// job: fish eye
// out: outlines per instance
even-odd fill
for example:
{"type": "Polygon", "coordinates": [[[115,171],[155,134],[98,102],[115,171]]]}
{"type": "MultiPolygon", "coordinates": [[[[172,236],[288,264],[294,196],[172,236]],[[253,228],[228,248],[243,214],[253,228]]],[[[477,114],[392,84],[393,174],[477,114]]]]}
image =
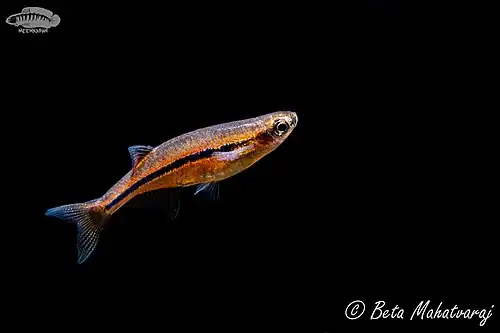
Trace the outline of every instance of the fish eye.
{"type": "Polygon", "coordinates": [[[283,121],[278,121],[275,126],[275,131],[277,135],[281,135],[289,129],[289,126],[287,122],[283,121]]]}

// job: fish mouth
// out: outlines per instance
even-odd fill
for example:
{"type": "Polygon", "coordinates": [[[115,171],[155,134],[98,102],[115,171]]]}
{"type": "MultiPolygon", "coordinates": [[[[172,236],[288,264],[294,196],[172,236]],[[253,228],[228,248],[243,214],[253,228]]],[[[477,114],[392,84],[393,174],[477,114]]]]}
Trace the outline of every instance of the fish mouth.
{"type": "Polygon", "coordinates": [[[297,125],[298,121],[298,117],[296,113],[291,111],[289,116],[291,120],[291,126],[294,127],[297,125]]]}
{"type": "Polygon", "coordinates": [[[6,21],[7,24],[14,25],[15,23],[15,19],[11,16],[7,18],[6,21]]]}

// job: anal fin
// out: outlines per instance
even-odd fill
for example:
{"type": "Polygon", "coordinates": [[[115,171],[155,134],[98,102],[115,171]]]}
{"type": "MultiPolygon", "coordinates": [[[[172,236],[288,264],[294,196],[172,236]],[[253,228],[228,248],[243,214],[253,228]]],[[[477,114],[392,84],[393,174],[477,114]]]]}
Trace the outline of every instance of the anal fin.
{"type": "Polygon", "coordinates": [[[180,190],[176,189],[173,189],[169,191],[170,200],[169,205],[169,214],[171,219],[174,220],[177,218],[180,208],[180,190]]]}
{"type": "Polygon", "coordinates": [[[177,218],[180,208],[181,195],[180,194],[180,189],[174,188],[170,188],[166,189],[159,189],[141,194],[133,198],[124,205],[123,208],[127,208],[150,209],[161,212],[161,213],[166,215],[173,220],[177,218]]]}

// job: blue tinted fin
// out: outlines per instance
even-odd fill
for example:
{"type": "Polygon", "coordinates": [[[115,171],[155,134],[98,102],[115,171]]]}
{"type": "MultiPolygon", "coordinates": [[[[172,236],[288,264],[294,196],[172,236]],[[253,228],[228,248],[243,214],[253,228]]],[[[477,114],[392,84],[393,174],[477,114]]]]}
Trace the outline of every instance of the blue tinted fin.
{"type": "Polygon", "coordinates": [[[146,155],[150,153],[150,152],[155,148],[151,146],[137,145],[136,146],[132,146],[128,148],[132,161],[132,168],[134,169],[146,155]]]}
{"type": "Polygon", "coordinates": [[[214,200],[218,198],[219,196],[219,187],[220,187],[218,182],[211,182],[207,183],[203,183],[198,185],[194,195],[196,195],[201,192],[205,192],[210,198],[214,200]]]}
{"type": "Polygon", "coordinates": [[[48,209],[45,214],[46,216],[59,218],[59,219],[77,223],[77,260],[78,264],[83,263],[91,254],[96,248],[100,234],[103,228],[108,215],[104,213],[103,208],[97,204],[95,200],[84,203],[70,204],[48,209]]]}

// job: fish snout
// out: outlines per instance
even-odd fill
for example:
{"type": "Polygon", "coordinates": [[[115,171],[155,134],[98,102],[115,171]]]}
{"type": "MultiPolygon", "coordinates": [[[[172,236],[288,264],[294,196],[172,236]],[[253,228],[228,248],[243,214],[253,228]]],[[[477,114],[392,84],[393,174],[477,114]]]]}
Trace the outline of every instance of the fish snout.
{"type": "Polygon", "coordinates": [[[292,126],[296,127],[295,126],[297,125],[298,121],[298,117],[296,113],[295,112],[291,112],[290,117],[292,122],[292,126]]]}
{"type": "Polygon", "coordinates": [[[11,24],[15,24],[16,22],[16,20],[14,16],[10,16],[6,19],[6,23],[11,24]]]}

